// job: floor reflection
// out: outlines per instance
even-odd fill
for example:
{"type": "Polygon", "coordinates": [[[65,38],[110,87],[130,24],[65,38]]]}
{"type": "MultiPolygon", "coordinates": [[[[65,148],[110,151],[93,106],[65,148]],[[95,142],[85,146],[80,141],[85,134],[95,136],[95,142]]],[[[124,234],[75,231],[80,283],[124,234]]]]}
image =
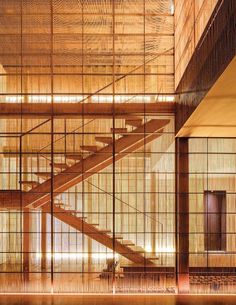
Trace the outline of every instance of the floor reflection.
{"type": "Polygon", "coordinates": [[[173,296],[175,295],[167,296],[142,296],[138,295],[126,296],[71,296],[62,295],[64,296],[36,295],[13,295],[9,296],[0,296],[0,305],[14,305],[18,304],[25,305],[32,305],[30,304],[39,305],[94,305],[126,305],[130,303],[137,305],[204,305],[232,305],[236,304],[236,296],[221,296],[223,295],[215,296],[173,296]]]}

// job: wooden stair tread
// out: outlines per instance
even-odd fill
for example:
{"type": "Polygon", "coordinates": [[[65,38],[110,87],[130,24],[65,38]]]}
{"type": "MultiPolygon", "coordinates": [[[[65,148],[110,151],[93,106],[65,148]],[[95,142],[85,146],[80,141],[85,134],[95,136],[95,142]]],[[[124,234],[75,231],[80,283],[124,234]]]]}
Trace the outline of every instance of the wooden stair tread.
{"type": "Polygon", "coordinates": [[[133,127],[140,127],[142,124],[143,120],[140,118],[130,118],[125,120],[125,124],[133,127]]]}
{"type": "Polygon", "coordinates": [[[47,179],[51,178],[51,172],[35,172],[34,174],[42,178],[47,179]]]}
{"type": "Polygon", "coordinates": [[[19,183],[26,186],[33,188],[34,188],[40,185],[40,183],[36,181],[20,181],[19,183]]]}
{"type": "Polygon", "coordinates": [[[103,229],[99,229],[99,233],[111,233],[111,230],[103,229]]]}
{"type": "Polygon", "coordinates": [[[115,235],[115,239],[116,239],[119,240],[117,239],[123,240],[124,237],[121,235],[115,235]]]}
{"type": "Polygon", "coordinates": [[[123,245],[130,246],[135,246],[135,245],[132,241],[128,240],[123,240],[122,243],[123,245]]]}
{"type": "Polygon", "coordinates": [[[128,133],[127,132],[127,128],[111,128],[111,133],[120,134],[128,133]]]}
{"type": "Polygon", "coordinates": [[[152,260],[159,260],[159,257],[155,256],[156,257],[152,256],[154,257],[145,256],[147,259],[152,260]]]}
{"type": "Polygon", "coordinates": [[[96,139],[95,140],[98,142],[106,144],[111,144],[113,142],[113,138],[108,136],[98,136],[94,138],[96,139]]]}
{"type": "MultiPolygon", "coordinates": [[[[60,163],[54,162],[53,165],[55,168],[64,169],[65,169],[69,166],[65,163],[60,163]]],[[[51,163],[50,165],[52,165],[51,163]]]]}
{"type": "MultiPolygon", "coordinates": [[[[119,234],[120,235],[116,235],[116,233],[114,237],[116,240],[122,240],[125,238],[123,236],[119,234]]],[[[111,234],[108,235],[112,238],[113,238],[113,233],[111,231],[111,234]]]]}
{"type": "Polygon", "coordinates": [[[69,153],[65,155],[65,158],[71,160],[79,161],[83,159],[83,158],[82,154],[77,154],[69,153]]]}
{"type": "Polygon", "coordinates": [[[138,272],[139,269],[142,273],[144,268],[147,270],[146,268],[151,268],[151,270],[155,270],[157,271],[161,269],[159,268],[163,268],[157,265],[153,262],[149,260],[142,258],[144,259],[143,263],[139,264],[130,263],[130,262],[123,260],[125,261],[121,261],[120,266],[120,268],[124,268],[126,271],[130,272],[129,269],[133,271],[138,272]]]}
{"type": "Polygon", "coordinates": [[[66,163],[54,163],[53,168],[53,170],[60,173],[61,172],[69,167],[66,163]]]}
{"type": "Polygon", "coordinates": [[[91,145],[82,145],[80,146],[81,150],[86,151],[93,152],[97,152],[98,148],[97,146],[91,145]]]}
{"type": "Polygon", "coordinates": [[[147,251],[143,250],[145,249],[140,246],[134,245],[135,246],[130,246],[132,250],[136,251],[134,252],[144,253],[147,251]]]}

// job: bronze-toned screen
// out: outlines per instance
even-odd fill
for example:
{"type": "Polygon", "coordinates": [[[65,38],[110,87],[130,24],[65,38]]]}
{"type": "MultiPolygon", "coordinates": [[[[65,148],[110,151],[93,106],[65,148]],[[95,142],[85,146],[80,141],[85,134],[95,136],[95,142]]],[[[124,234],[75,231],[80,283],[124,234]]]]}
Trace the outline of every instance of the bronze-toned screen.
{"type": "Polygon", "coordinates": [[[235,154],[236,142],[234,138],[190,138],[189,143],[189,246],[190,292],[195,293],[235,293],[235,221],[235,154]]]}
{"type": "Polygon", "coordinates": [[[174,81],[173,62],[174,48],[173,3],[169,0],[88,1],[68,0],[1,0],[0,5],[0,101],[3,112],[0,118],[1,130],[0,147],[1,187],[0,196],[1,207],[0,216],[0,292],[23,293],[51,292],[56,293],[170,293],[176,292],[175,275],[175,155],[174,134],[174,81]]]}

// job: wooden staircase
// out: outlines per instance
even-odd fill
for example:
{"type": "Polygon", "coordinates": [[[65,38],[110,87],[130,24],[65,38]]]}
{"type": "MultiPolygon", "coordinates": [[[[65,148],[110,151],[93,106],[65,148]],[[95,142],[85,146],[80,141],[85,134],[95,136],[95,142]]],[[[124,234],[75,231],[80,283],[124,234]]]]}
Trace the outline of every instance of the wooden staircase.
{"type": "MultiPolygon", "coordinates": [[[[144,124],[139,118],[126,121],[127,125],[132,126],[133,130],[129,133],[126,128],[115,128],[110,131],[115,135],[119,134],[120,136],[114,143],[111,137],[96,137],[95,140],[106,145],[100,149],[96,146],[81,146],[81,151],[87,151],[90,153],[87,157],[83,158],[83,154],[65,154],[65,163],[53,163],[56,173],[51,178],[51,172],[38,172],[34,174],[46,181],[40,184],[31,181],[26,185],[31,185],[32,189],[22,193],[22,197],[23,207],[41,209],[45,212],[51,213],[51,185],[56,196],[72,187],[96,173],[102,170],[116,161],[137,150],[146,144],[161,136],[164,128],[169,123],[169,119],[153,119],[144,124]],[[115,155],[112,154],[115,148],[115,155]]],[[[98,228],[98,224],[89,224],[86,217],[80,217],[76,216],[79,211],[73,211],[62,209],[67,205],[55,202],[53,208],[53,216],[63,222],[118,253],[132,262],[140,266],[153,265],[157,257],[148,257],[143,248],[135,245],[132,241],[126,240],[120,235],[114,240],[110,230],[102,230],[98,228]]]]}
{"type": "Polygon", "coordinates": [[[49,203],[51,199],[51,187],[53,183],[53,190],[56,196],[72,187],[96,173],[102,170],[113,163],[114,159],[117,161],[140,148],[145,144],[149,143],[155,139],[161,136],[164,128],[169,123],[169,119],[152,119],[146,123],[123,135],[115,141],[114,148],[112,143],[96,151],[94,147],[93,152],[84,159],[79,158],[75,159],[75,163],[53,176],[53,181],[51,181],[51,173],[42,172],[34,173],[38,176],[45,179],[46,181],[28,191],[23,194],[24,207],[35,208],[39,208],[45,204],[49,203]],[[115,154],[113,157],[113,150],[115,147],[115,154]]]}
{"type": "MultiPolygon", "coordinates": [[[[119,235],[116,239],[116,236],[114,240],[110,230],[103,230],[98,228],[96,224],[91,224],[87,222],[85,217],[77,217],[75,214],[79,212],[71,212],[70,210],[66,210],[58,206],[54,205],[53,208],[53,216],[59,220],[65,223],[96,241],[102,244],[108,248],[113,250],[129,260],[139,266],[154,266],[154,261],[158,259],[158,257],[146,257],[145,250],[141,247],[135,245],[132,241],[124,240],[119,235]]],[[[47,213],[51,213],[51,208],[49,204],[47,204],[42,206],[42,211],[47,213]]]]}

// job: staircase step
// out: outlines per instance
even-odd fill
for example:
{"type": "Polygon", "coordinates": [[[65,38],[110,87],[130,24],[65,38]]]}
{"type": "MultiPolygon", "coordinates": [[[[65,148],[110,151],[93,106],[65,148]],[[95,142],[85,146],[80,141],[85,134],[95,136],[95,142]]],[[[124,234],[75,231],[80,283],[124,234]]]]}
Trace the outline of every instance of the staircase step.
{"type": "Polygon", "coordinates": [[[78,216],[76,215],[81,214],[81,212],[77,210],[72,210],[71,211],[70,206],[64,206],[69,208],[68,209],[64,209],[65,212],[69,214],[73,214],[75,216],[79,219],[84,220],[82,221],[87,221],[87,217],[83,216],[78,216]]]}
{"type": "MultiPolygon", "coordinates": [[[[124,237],[123,236],[119,234],[115,234],[115,236],[114,236],[116,240],[123,240],[124,237]]],[[[113,234],[111,231],[111,234],[109,234],[111,238],[113,238],[113,234]]]]}
{"type": "Polygon", "coordinates": [[[102,229],[98,231],[100,232],[98,233],[111,233],[111,230],[103,229],[105,230],[102,229]]]}
{"type": "Polygon", "coordinates": [[[115,235],[115,239],[119,240],[117,239],[122,240],[123,240],[123,236],[121,235],[115,235]]]}
{"type": "Polygon", "coordinates": [[[80,150],[84,151],[93,152],[97,152],[98,148],[97,146],[91,145],[83,145],[79,147],[82,149],[80,150]]]}
{"type": "Polygon", "coordinates": [[[96,139],[95,140],[98,142],[105,144],[111,144],[113,141],[112,137],[110,137],[100,136],[102,137],[98,136],[94,138],[96,139]]]}
{"type": "Polygon", "coordinates": [[[23,185],[28,186],[33,188],[39,185],[40,183],[36,181],[21,181],[20,183],[23,185]]]}
{"type": "Polygon", "coordinates": [[[79,161],[83,159],[83,158],[82,154],[80,154],[76,153],[78,154],[74,153],[76,154],[70,153],[68,154],[66,154],[65,157],[67,160],[79,161]]]}
{"type": "MultiPolygon", "coordinates": [[[[115,239],[120,239],[120,240],[124,238],[121,234],[115,234],[115,239]]],[[[113,234],[111,234],[111,237],[113,237],[113,234]]]]}
{"type": "Polygon", "coordinates": [[[135,246],[135,245],[132,241],[128,240],[123,240],[122,243],[123,245],[130,246],[135,246]]]}
{"type": "MultiPolygon", "coordinates": [[[[122,240],[123,238],[123,236],[121,235],[116,234],[118,235],[116,235],[115,233],[115,236],[114,236],[116,240],[122,240]]],[[[112,238],[113,238],[113,234],[111,231],[111,234],[108,235],[112,238]]]]}
{"type": "Polygon", "coordinates": [[[145,255],[145,259],[146,258],[150,260],[159,260],[159,257],[155,256],[150,256],[150,257],[145,255]]]}
{"type": "Polygon", "coordinates": [[[47,180],[51,178],[51,172],[35,172],[34,174],[43,179],[47,180]]]}
{"type": "Polygon", "coordinates": [[[99,226],[99,224],[97,223],[89,223],[94,226],[99,226]]]}
{"type": "Polygon", "coordinates": [[[54,205],[61,208],[65,211],[67,212],[68,211],[73,212],[69,210],[70,206],[62,202],[58,203],[54,203],[54,205]],[[65,209],[68,208],[68,210],[65,209]]]}
{"type": "Polygon", "coordinates": [[[145,249],[140,246],[134,245],[136,246],[131,246],[131,249],[136,252],[141,253],[145,253],[146,252],[145,249]]]}
{"type": "Polygon", "coordinates": [[[68,166],[66,163],[54,163],[54,167],[55,169],[64,170],[69,167],[68,166]]]}
{"type": "Polygon", "coordinates": [[[127,128],[111,128],[111,133],[120,134],[128,133],[127,132],[127,128]]]}
{"type": "Polygon", "coordinates": [[[140,127],[142,124],[143,120],[140,118],[130,118],[125,120],[125,124],[133,127],[140,127]]]}

